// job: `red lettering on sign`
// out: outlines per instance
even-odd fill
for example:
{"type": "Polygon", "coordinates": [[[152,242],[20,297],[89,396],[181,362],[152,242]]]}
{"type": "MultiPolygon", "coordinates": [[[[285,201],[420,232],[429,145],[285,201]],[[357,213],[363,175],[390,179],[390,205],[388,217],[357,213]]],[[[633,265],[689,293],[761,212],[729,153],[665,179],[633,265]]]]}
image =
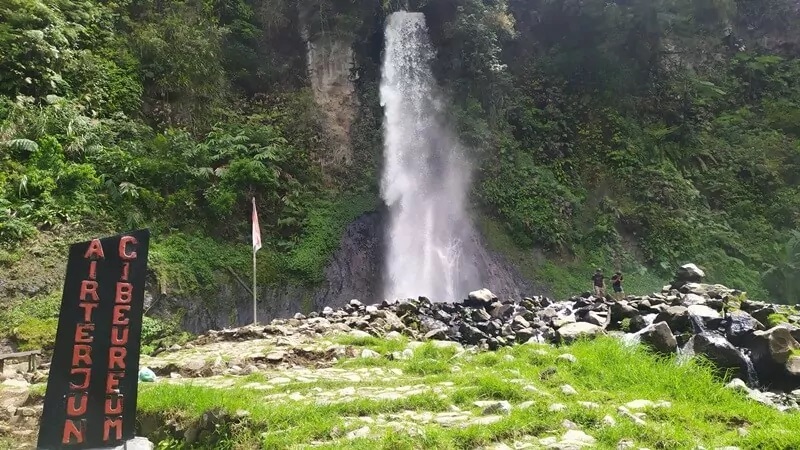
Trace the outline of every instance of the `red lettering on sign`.
{"type": "Polygon", "coordinates": [[[112,318],[112,325],[126,325],[129,323],[129,319],[124,316],[124,313],[130,311],[131,307],[130,305],[115,305],[114,308],[112,318]]]}
{"type": "Polygon", "coordinates": [[[129,243],[133,245],[137,244],[139,242],[132,236],[124,236],[120,239],[119,246],[119,256],[124,260],[132,260],[137,258],[137,252],[133,251],[129,253],[127,250],[127,244],[129,243]]]}
{"type": "Polygon", "coordinates": [[[75,343],[89,343],[93,342],[93,336],[89,332],[94,330],[95,327],[93,323],[86,323],[82,324],[78,324],[76,328],[75,337],[75,343]]]}
{"type": "Polygon", "coordinates": [[[106,398],[105,407],[105,415],[121,415],[123,410],[123,404],[121,395],[113,395],[106,398]]]}
{"type": "Polygon", "coordinates": [[[128,327],[121,327],[117,326],[112,328],[111,339],[111,345],[116,346],[124,346],[128,341],[128,334],[129,330],[128,327]]]}
{"type": "Polygon", "coordinates": [[[124,282],[117,282],[116,287],[116,292],[115,303],[120,304],[126,304],[131,302],[131,296],[133,287],[130,283],[124,282]]]}
{"type": "Polygon", "coordinates": [[[91,295],[91,300],[96,302],[99,301],[99,297],[96,291],[98,286],[98,282],[91,280],[82,280],[79,298],[80,301],[87,301],[86,295],[91,295]]]}
{"type": "Polygon", "coordinates": [[[62,439],[62,444],[79,444],[84,442],[85,420],[79,420],[67,419],[64,424],[62,439]]]}
{"type": "Polygon", "coordinates": [[[88,388],[91,376],[91,368],[72,368],[70,372],[71,375],[84,374],[83,383],[79,385],[70,382],[69,388],[73,390],[84,390],[88,388]]]}
{"type": "Polygon", "coordinates": [[[123,347],[110,347],[109,350],[109,364],[108,368],[111,370],[119,369],[120,370],[125,370],[125,364],[124,359],[126,355],[126,349],[123,347]]]}
{"type": "Polygon", "coordinates": [[[96,280],[96,274],[97,262],[95,261],[91,261],[89,271],[89,278],[94,280],[95,278],[96,280]]]}
{"type": "Polygon", "coordinates": [[[91,367],[92,363],[91,356],[91,348],[89,345],[75,344],[73,350],[72,367],[80,367],[80,362],[84,362],[87,367],[91,367]]]}
{"type": "Polygon", "coordinates": [[[125,374],[124,372],[110,372],[107,374],[106,393],[111,394],[118,393],[119,388],[119,384],[122,378],[124,378],[125,374]]]}
{"type": "Polygon", "coordinates": [[[106,418],[104,425],[103,440],[108,441],[110,437],[111,428],[115,429],[115,440],[122,440],[122,419],[118,418],[114,419],[106,418]]]}
{"type": "Polygon", "coordinates": [[[91,241],[91,242],[84,256],[85,259],[104,259],[104,255],[102,246],[99,239],[95,239],[91,241]]]}
{"type": "Polygon", "coordinates": [[[92,314],[93,310],[99,305],[96,303],[81,302],[78,306],[84,309],[84,322],[92,322],[92,314]]]}
{"type": "Polygon", "coordinates": [[[88,405],[87,403],[88,395],[85,393],[79,392],[69,393],[67,400],[67,404],[66,411],[68,417],[74,417],[82,415],[86,413],[88,405]],[[75,406],[75,399],[80,396],[80,401],[79,406],[75,406]]]}

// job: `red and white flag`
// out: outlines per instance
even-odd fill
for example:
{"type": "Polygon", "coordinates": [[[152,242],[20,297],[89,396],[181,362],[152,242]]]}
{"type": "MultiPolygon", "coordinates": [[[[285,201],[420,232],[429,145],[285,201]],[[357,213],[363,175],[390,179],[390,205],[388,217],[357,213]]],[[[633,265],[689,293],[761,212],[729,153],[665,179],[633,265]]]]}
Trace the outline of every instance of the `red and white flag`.
{"type": "Polygon", "coordinates": [[[256,252],[262,247],[261,240],[260,228],[256,208],[256,203],[254,197],[252,200],[253,205],[252,218],[252,238],[253,252],[256,252]]]}

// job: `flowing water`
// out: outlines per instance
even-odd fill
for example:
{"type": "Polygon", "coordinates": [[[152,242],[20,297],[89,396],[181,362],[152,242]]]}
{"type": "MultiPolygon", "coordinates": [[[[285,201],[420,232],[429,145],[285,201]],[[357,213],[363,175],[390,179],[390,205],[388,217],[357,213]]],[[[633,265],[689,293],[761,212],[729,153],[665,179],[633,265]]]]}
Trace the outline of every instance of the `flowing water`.
{"type": "Polygon", "coordinates": [[[746,380],[744,380],[749,387],[754,388],[759,387],[759,379],[750,355],[746,352],[730,344],[725,337],[714,332],[708,331],[701,318],[690,314],[690,319],[694,329],[694,334],[683,347],[678,349],[678,362],[683,363],[695,356],[695,337],[701,334],[710,342],[715,345],[722,347],[731,347],[738,353],[745,365],[746,380]]]}
{"type": "Polygon", "coordinates": [[[384,168],[381,187],[381,194],[390,212],[390,222],[387,236],[386,273],[384,294],[386,299],[426,296],[435,301],[451,301],[459,299],[470,290],[481,286],[473,261],[470,219],[465,209],[470,182],[470,169],[461,146],[446,125],[442,102],[431,69],[431,63],[435,55],[429,38],[424,14],[401,11],[388,16],[385,34],[386,43],[380,91],[381,103],[384,108],[384,168]]]}
{"type": "MultiPolygon", "coordinates": [[[[724,346],[728,345],[733,347],[724,337],[714,332],[708,331],[702,319],[690,313],[690,319],[693,329],[693,335],[684,346],[678,348],[676,360],[677,364],[684,364],[696,356],[695,347],[695,336],[701,334],[706,337],[709,341],[717,345],[724,346]]],[[[753,363],[748,352],[736,348],[746,366],[746,380],[744,380],[749,387],[754,388],[759,387],[759,379],[753,363]]],[[[638,345],[641,341],[641,336],[646,329],[633,333],[626,333],[621,336],[622,343],[627,346],[633,346],[638,345]]],[[[645,317],[648,325],[652,324],[656,315],[652,314],[645,317]]]]}

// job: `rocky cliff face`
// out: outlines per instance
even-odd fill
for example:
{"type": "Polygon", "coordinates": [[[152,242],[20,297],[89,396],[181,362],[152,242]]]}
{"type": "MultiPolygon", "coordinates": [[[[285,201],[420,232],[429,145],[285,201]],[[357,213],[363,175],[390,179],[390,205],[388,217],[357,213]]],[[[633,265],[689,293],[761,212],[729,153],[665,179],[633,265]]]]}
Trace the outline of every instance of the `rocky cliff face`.
{"type": "MultiPolygon", "coordinates": [[[[325,269],[325,281],[317,286],[308,286],[288,284],[259,287],[257,308],[259,321],[266,322],[275,318],[289,317],[299,311],[308,312],[329,307],[337,308],[345,306],[352,298],[371,303],[381,302],[383,284],[385,211],[377,211],[364,214],[348,226],[341,238],[340,245],[325,269]]],[[[149,300],[152,307],[149,313],[157,316],[182,311],[182,325],[186,330],[196,333],[202,333],[208,330],[252,323],[252,296],[250,290],[242,283],[232,279],[220,285],[211,297],[189,296],[177,296],[152,292],[149,300]]],[[[485,277],[485,285],[502,298],[518,299],[535,289],[533,285],[518,274],[516,270],[499,254],[488,249],[480,235],[474,235],[476,266],[485,277]]]]}
{"type": "Polygon", "coordinates": [[[358,100],[352,77],[354,64],[353,37],[336,32],[324,33],[312,36],[308,29],[306,13],[300,11],[301,35],[306,44],[306,56],[308,75],[315,102],[319,110],[324,128],[330,140],[324,154],[320,155],[323,167],[339,168],[349,166],[353,155],[350,136],[350,129],[355,117],[358,106],[358,100]]]}

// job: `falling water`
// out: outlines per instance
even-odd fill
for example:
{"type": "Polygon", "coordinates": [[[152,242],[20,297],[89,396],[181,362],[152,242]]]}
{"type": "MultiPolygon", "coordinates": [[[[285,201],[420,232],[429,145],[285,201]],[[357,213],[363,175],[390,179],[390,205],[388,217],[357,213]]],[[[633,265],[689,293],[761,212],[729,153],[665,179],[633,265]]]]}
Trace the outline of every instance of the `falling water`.
{"type": "Polygon", "coordinates": [[[431,69],[431,62],[434,56],[423,14],[401,11],[389,16],[385,32],[386,44],[380,93],[385,113],[384,170],[381,189],[382,196],[390,211],[390,222],[387,242],[385,297],[391,299],[424,295],[436,301],[454,300],[481,285],[472,260],[470,220],[465,208],[471,173],[462,148],[444,123],[442,105],[431,69]]]}

